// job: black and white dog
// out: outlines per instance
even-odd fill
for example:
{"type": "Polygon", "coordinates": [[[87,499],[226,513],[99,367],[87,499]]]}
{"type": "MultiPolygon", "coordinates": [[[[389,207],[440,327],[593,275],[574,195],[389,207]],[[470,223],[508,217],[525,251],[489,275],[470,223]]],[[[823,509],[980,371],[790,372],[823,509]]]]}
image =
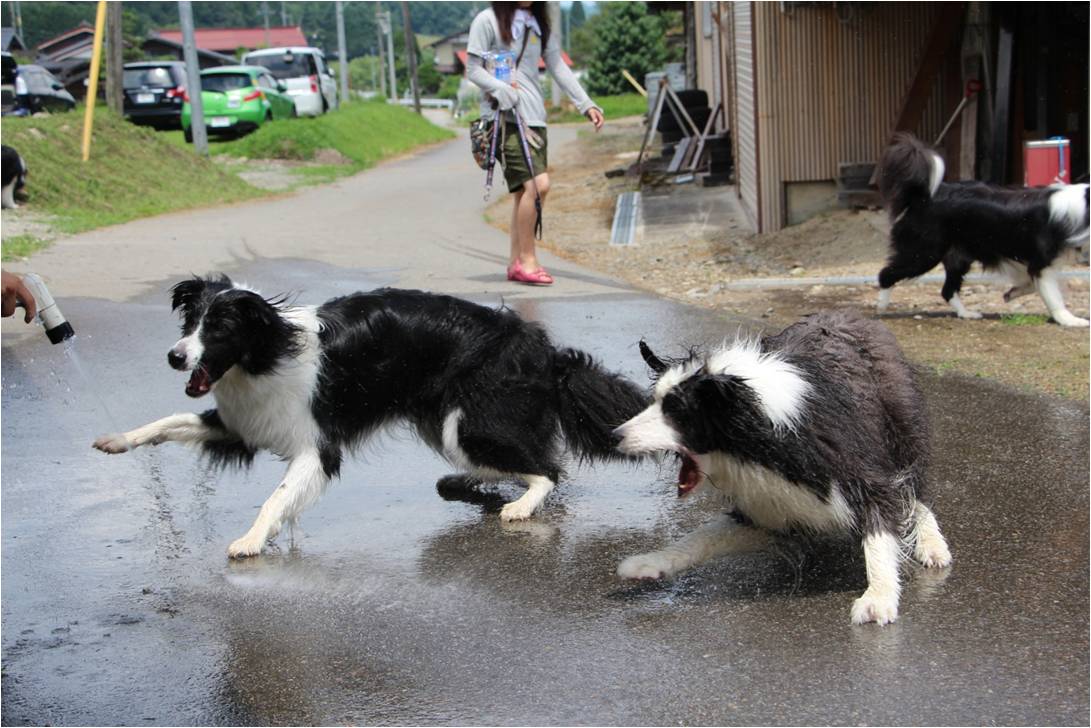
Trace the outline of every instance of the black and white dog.
{"type": "Polygon", "coordinates": [[[501,510],[501,520],[528,519],[541,505],[561,475],[562,438],[569,451],[583,458],[620,458],[612,430],[647,406],[648,398],[634,383],[603,370],[581,351],[555,348],[543,328],[505,309],[495,310],[451,297],[417,291],[383,289],[336,298],[318,306],[290,306],[282,299],[267,299],[222,277],[181,281],[172,288],[172,307],[183,315],[183,336],[167,354],[172,368],[191,372],[185,392],[194,399],[212,392],[218,407],[199,414],[175,414],[123,434],[100,437],[93,446],[110,454],[171,440],[199,444],[215,463],[247,465],[260,448],[271,451],[289,462],[283,481],[264,504],[252,528],[227,549],[231,558],[258,554],[279,529],[317,499],[339,471],[343,456],[388,423],[408,422],[425,443],[476,479],[519,478],[528,486],[527,492],[501,510]]]}
{"type": "Polygon", "coordinates": [[[0,174],[2,174],[2,192],[0,192],[0,206],[5,209],[16,208],[15,193],[24,187],[28,170],[26,163],[18,152],[12,147],[5,145],[0,145],[0,174]]]}
{"type": "Polygon", "coordinates": [[[1086,245],[1089,237],[1089,186],[1084,184],[1034,188],[1008,188],[977,182],[943,183],[945,167],[942,157],[908,133],[897,133],[880,163],[879,189],[891,217],[891,254],[879,277],[881,311],[889,304],[890,290],[897,282],[922,275],[942,261],[947,275],[941,292],[960,318],[977,319],[982,315],[965,307],[959,296],[962,280],[974,262],[1007,273],[1013,285],[1004,295],[1006,302],[1037,289],[1055,322],[1064,326],[1088,326],[1088,320],[1075,316],[1066,309],[1056,273],[1057,260],[1067,249],[1086,245]]]}
{"type": "Polygon", "coordinates": [[[946,567],[952,558],[932,512],[925,503],[925,473],[929,435],[923,398],[911,371],[888,328],[850,312],[826,312],[810,316],[774,336],[726,344],[711,353],[665,363],[641,342],[642,355],[658,376],[652,405],[618,429],[620,451],[630,454],[669,450],[680,455],[679,495],[702,488],[723,498],[730,513],[661,550],[629,557],[617,567],[620,577],[642,579],[667,577],[718,555],[757,549],[769,544],[775,535],[796,532],[856,534],[862,538],[869,587],[851,608],[853,623],[889,623],[897,618],[900,589],[899,568],[905,553],[929,567],[946,567]]]}

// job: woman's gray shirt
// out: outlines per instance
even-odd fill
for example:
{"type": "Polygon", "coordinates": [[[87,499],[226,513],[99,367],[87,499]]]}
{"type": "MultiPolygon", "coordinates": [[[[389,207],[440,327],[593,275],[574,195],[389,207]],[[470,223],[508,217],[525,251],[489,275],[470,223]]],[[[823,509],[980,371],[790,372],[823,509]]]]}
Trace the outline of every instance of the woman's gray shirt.
{"type": "MultiPolygon", "coordinates": [[[[518,57],[523,37],[506,46],[500,36],[495,13],[488,8],[475,17],[470,28],[467,51],[468,79],[486,92],[500,95],[512,90],[509,85],[497,80],[484,68],[483,57],[486,53],[509,50],[518,57]]],[[[546,127],[546,112],[544,99],[539,83],[538,62],[543,56],[540,36],[528,27],[524,32],[530,34],[516,76],[518,86],[519,110],[528,126],[546,127]]],[[[582,114],[593,108],[601,110],[588,96],[563,60],[557,32],[551,32],[544,56],[546,68],[582,114]]],[[[491,116],[493,112],[488,98],[482,95],[481,116],[491,116]]]]}

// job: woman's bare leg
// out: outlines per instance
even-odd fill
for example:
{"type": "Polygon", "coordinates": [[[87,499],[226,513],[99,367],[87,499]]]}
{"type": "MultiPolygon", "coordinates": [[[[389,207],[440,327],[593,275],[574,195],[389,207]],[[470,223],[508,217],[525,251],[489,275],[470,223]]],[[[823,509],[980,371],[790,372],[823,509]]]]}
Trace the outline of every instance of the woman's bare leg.
{"type": "Polygon", "coordinates": [[[534,228],[536,220],[535,197],[535,183],[538,188],[538,192],[544,204],[549,188],[549,178],[547,173],[541,173],[535,177],[534,182],[527,182],[521,191],[521,198],[517,192],[516,207],[513,218],[517,224],[512,229],[517,231],[517,248],[516,253],[525,271],[532,274],[541,267],[536,256],[536,243],[534,235],[534,228]]]}

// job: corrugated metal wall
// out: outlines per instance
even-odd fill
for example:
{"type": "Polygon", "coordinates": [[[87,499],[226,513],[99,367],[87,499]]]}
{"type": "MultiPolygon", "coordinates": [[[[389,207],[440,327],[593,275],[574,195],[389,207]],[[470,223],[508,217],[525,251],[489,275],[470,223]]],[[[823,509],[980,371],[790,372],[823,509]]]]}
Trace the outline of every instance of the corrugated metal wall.
{"type": "MultiPolygon", "coordinates": [[[[878,160],[901,103],[913,79],[937,12],[935,5],[927,2],[826,4],[798,6],[786,13],[779,2],[736,3],[736,18],[752,14],[754,46],[737,42],[735,54],[740,60],[753,56],[756,69],[754,93],[749,95],[741,84],[738,91],[741,128],[743,106],[757,107],[758,171],[759,192],[748,194],[761,200],[758,222],[760,231],[778,230],[785,224],[785,182],[835,180],[839,163],[878,160]]],[[[937,79],[917,133],[926,139],[936,136],[943,125],[942,78],[937,79]]],[[[747,175],[740,175],[740,188],[745,187],[747,175]]]]}
{"type": "Polygon", "coordinates": [[[758,137],[755,112],[756,93],[752,25],[752,4],[748,2],[737,2],[732,5],[733,14],[734,62],[734,111],[732,122],[736,125],[732,132],[735,149],[737,192],[742,206],[756,228],[759,220],[758,161],[758,137]]]}

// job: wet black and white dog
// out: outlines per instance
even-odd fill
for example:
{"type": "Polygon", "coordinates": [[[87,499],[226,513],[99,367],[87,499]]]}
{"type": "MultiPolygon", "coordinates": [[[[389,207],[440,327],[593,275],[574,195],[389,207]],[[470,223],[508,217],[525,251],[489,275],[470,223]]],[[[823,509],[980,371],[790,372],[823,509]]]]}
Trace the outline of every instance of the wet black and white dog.
{"type": "Polygon", "coordinates": [[[2,191],[0,191],[0,205],[5,209],[16,208],[15,193],[24,187],[28,170],[25,161],[14,148],[6,145],[0,145],[0,170],[2,170],[2,191]]]}
{"type": "Polygon", "coordinates": [[[949,549],[925,500],[925,468],[928,452],[928,430],[922,394],[891,333],[882,325],[849,312],[826,312],[807,317],[776,335],[756,340],[738,340],[710,353],[666,364],[641,343],[643,357],[658,375],[651,406],[618,429],[620,451],[631,454],[666,450],[680,455],[679,495],[701,488],[719,495],[731,512],[664,549],[627,558],[617,568],[624,578],[663,578],[716,556],[761,548],[777,534],[799,532],[856,534],[862,538],[869,588],[852,606],[853,623],[895,621],[900,594],[899,569],[905,553],[928,567],[946,567],[951,561],[949,549]]]}
{"type": "Polygon", "coordinates": [[[172,368],[191,372],[185,392],[193,398],[212,393],[218,406],[201,414],[176,414],[123,434],[100,437],[93,445],[109,454],[168,441],[196,443],[217,463],[246,465],[260,448],[271,451],[289,462],[283,481],[264,504],[252,528],[227,549],[232,558],[258,554],[280,528],[318,498],[338,472],[343,456],[385,425],[407,421],[424,442],[473,477],[483,479],[521,478],[528,492],[502,509],[502,520],[527,519],[538,509],[559,478],[562,437],[569,451],[583,458],[620,458],[612,430],[647,406],[648,398],[634,383],[601,369],[582,351],[555,348],[543,328],[505,309],[495,310],[450,297],[417,291],[383,289],[336,298],[318,306],[289,306],[281,299],[267,299],[223,277],[185,280],[172,288],[172,306],[183,315],[183,336],[167,355],[172,368]]]}
{"type": "Polygon", "coordinates": [[[1055,321],[1064,326],[1088,326],[1089,322],[1070,313],[1065,306],[1056,271],[1057,260],[1067,249],[1087,245],[1089,233],[1089,188],[1087,184],[1032,188],[1008,188],[977,182],[943,183],[945,167],[941,157],[907,132],[896,134],[880,162],[879,188],[892,220],[890,258],[879,274],[879,310],[887,308],[891,288],[899,281],[922,275],[942,261],[947,275],[941,292],[960,318],[981,319],[981,313],[966,309],[959,296],[962,280],[975,261],[989,269],[1002,270],[1012,279],[1012,287],[1003,295],[1006,301],[1037,290],[1055,321]]]}

